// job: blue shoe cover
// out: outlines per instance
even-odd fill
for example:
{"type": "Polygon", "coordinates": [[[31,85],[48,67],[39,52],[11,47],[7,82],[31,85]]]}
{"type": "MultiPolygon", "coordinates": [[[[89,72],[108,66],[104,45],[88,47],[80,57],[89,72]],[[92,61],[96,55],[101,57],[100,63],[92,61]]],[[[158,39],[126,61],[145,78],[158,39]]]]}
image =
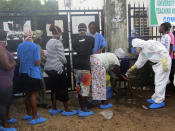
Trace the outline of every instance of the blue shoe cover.
{"type": "Polygon", "coordinates": [[[61,112],[63,111],[60,109],[55,110],[51,109],[48,111],[51,115],[56,115],[60,113],[61,112]]]}
{"type": "Polygon", "coordinates": [[[17,129],[15,128],[5,128],[2,126],[0,126],[0,131],[17,131],[17,129]]]}
{"type": "MultiPolygon", "coordinates": [[[[32,120],[32,116],[26,115],[23,117],[23,120],[32,120]]],[[[40,114],[37,114],[37,117],[40,117],[40,114]]]]}
{"type": "Polygon", "coordinates": [[[32,125],[40,124],[46,122],[46,118],[40,117],[41,118],[31,120],[30,123],[32,125]]]}
{"type": "Polygon", "coordinates": [[[156,103],[151,99],[147,99],[147,102],[151,104],[152,104],[156,103]]]}
{"type": "MultiPolygon", "coordinates": [[[[85,107],[85,110],[88,111],[88,109],[89,108],[85,107]]],[[[79,108],[78,113],[81,111],[81,108],[79,108]]]]}
{"type": "Polygon", "coordinates": [[[85,117],[90,116],[94,114],[95,113],[91,111],[85,112],[81,110],[80,112],[79,110],[78,116],[81,117],[85,117]]]}
{"type": "Polygon", "coordinates": [[[110,108],[114,105],[110,104],[106,105],[101,104],[100,107],[101,109],[105,109],[110,108]]]}
{"type": "Polygon", "coordinates": [[[7,119],[7,124],[12,124],[17,122],[17,119],[13,118],[12,118],[8,120],[7,119]]]}
{"type": "Polygon", "coordinates": [[[163,103],[157,103],[159,104],[155,103],[150,105],[149,108],[152,109],[157,109],[161,108],[165,106],[165,102],[161,102],[163,103]]]}
{"type": "Polygon", "coordinates": [[[70,112],[63,111],[62,114],[64,116],[70,116],[78,114],[77,113],[77,111],[75,110],[73,110],[70,112]]]}

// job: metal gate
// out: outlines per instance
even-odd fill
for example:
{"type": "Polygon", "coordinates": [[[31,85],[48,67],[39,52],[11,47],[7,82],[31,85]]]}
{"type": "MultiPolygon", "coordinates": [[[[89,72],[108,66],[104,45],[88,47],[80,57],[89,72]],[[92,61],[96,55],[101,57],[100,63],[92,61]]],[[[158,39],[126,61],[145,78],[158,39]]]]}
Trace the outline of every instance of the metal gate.
{"type": "Polygon", "coordinates": [[[62,27],[63,33],[63,42],[62,40],[65,50],[65,54],[68,62],[67,67],[67,74],[69,82],[69,90],[71,91],[75,90],[73,71],[73,59],[74,53],[72,49],[72,42],[78,34],[78,24],[82,22],[86,23],[88,27],[89,22],[94,21],[95,21],[96,25],[97,25],[97,29],[100,33],[104,34],[104,29],[103,20],[104,22],[103,14],[103,10],[53,10],[51,11],[29,11],[17,12],[11,11],[13,12],[0,11],[0,29],[4,29],[8,24],[8,28],[10,28],[14,34],[9,35],[8,40],[8,47],[9,51],[14,52],[16,52],[18,44],[22,42],[22,39],[19,38],[20,34],[18,30],[17,29],[21,30],[21,25],[24,26],[28,21],[31,25],[31,29],[34,30],[43,30],[43,39],[42,48],[45,49],[45,46],[50,37],[47,28],[49,24],[53,24],[53,23],[57,24],[62,27]]]}
{"type": "MultiPolygon", "coordinates": [[[[152,39],[153,40],[159,40],[160,42],[161,34],[159,32],[159,27],[157,26],[151,26],[150,28],[148,21],[148,9],[144,4],[140,5],[142,4],[136,4],[138,5],[134,4],[135,5],[128,4],[128,32],[129,44],[131,47],[131,42],[133,38],[140,38],[146,40],[152,39]],[[133,36],[133,30],[135,30],[135,34],[133,36]]],[[[173,29],[175,28],[174,26],[173,29]]]]}

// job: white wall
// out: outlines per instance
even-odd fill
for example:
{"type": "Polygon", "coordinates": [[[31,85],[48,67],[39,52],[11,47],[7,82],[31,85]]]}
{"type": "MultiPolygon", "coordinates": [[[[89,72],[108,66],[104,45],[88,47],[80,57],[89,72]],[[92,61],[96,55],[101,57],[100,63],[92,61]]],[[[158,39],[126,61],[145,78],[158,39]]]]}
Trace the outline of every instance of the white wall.
{"type": "MultiPolygon", "coordinates": [[[[65,1],[71,1],[71,7],[70,5],[71,9],[103,9],[104,4],[104,0],[58,0],[59,8],[59,9],[63,9],[64,11],[65,7],[65,3],[64,5],[65,1]]],[[[66,9],[68,9],[67,7],[66,9]]]]}
{"type": "Polygon", "coordinates": [[[140,3],[142,6],[143,2],[147,8],[148,1],[150,0],[127,0],[127,3],[134,4],[135,3],[136,4],[140,3]]]}

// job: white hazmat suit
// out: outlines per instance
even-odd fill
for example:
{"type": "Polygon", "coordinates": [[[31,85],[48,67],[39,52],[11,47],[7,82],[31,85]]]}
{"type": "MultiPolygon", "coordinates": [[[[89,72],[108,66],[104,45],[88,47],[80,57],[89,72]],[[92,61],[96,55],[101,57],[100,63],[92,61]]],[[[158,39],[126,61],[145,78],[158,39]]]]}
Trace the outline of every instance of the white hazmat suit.
{"type": "Polygon", "coordinates": [[[141,50],[139,54],[139,56],[135,64],[135,65],[137,69],[142,68],[144,65],[148,60],[154,63],[156,63],[152,66],[154,73],[155,71],[155,92],[152,97],[152,100],[156,103],[162,103],[165,99],[166,86],[168,82],[169,78],[170,71],[171,67],[171,59],[168,51],[167,50],[160,42],[152,40],[145,41],[140,39],[134,39],[132,42],[133,47],[136,48],[141,48],[141,50]],[[165,59],[166,59],[166,65],[168,69],[166,72],[165,72],[163,68],[163,64],[162,60],[165,59]]]}

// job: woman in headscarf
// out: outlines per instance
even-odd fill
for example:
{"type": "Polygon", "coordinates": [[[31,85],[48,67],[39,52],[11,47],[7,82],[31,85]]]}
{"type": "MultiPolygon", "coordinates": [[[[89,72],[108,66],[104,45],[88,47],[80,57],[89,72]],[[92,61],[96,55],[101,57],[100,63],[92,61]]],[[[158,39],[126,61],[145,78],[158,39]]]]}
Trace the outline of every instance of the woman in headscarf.
{"type": "Polygon", "coordinates": [[[7,130],[7,127],[9,131],[10,130],[16,131],[15,130],[17,129],[13,128],[9,128],[8,127],[7,123],[14,123],[18,120],[9,117],[9,111],[12,98],[13,87],[13,81],[14,71],[16,64],[16,62],[15,62],[12,54],[8,51],[7,50],[5,46],[6,46],[7,38],[7,33],[5,31],[1,30],[0,31],[0,119],[2,122],[2,127],[0,127],[0,130],[7,130]]]}
{"type": "Polygon", "coordinates": [[[100,108],[103,109],[111,108],[112,106],[112,104],[107,101],[107,90],[106,86],[108,86],[109,78],[110,80],[109,75],[105,76],[111,71],[112,71],[120,78],[118,79],[127,80],[125,81],[129,80],[124,76],[121,74],[120,69],[120,63],[117,57],[117,54],[112,53],[108,52],[105,53],[97,54],[92,55],[90,60],[91,62],[91,67],[92,85],[92,99],[95,100],[100,100],[101,102],[100,108]]]}
{"type": "Polygon", "coordinates": [[[42,73],[41,70],[40,65],[41,61],[40,54],[40,50],[38,46],[34,43],[33,42],[33,32],[29,30],[24,33],[24,38],[25,38],[24,42],[19,45],[17,50],[17,54],[20,64],[19,72],[21,77],[21,85],[23,89],[23,90],[26,94],[25,99],[25,104],[27,113],[24,117],[23,119],[26,120],[30,120],[30,124],[33,125],[42,123],[46,121],[46,119],[42,117],[39,117],[39,115],[37,115],[37,95],[41,88],[42,73]]]}
{"type": "Polygon", "coordinates": [[[62,32],[60,28],[59,27],[52,24],[49,29],[52,33],[52,39],[49,40],[46,45],[47,55],[47,60],[45,66],[45,72],[48,74],[51,91],[52,105],[52,109],[48,110],[51,115],[55,115],[61,112],[63,116],[69,116],[74,115],[77,113],[76,110],[70,110],[68,106],[68,99],[69,99],[68,95],[67,78],[65,68],[67,61],[64,52],[64,48],[61,40],[62,32]],[[63,102],[65,110],[64,109],[63,113],[61,109],[57,109],[56,102],[57,99],[62,102],[63,102]]]}

